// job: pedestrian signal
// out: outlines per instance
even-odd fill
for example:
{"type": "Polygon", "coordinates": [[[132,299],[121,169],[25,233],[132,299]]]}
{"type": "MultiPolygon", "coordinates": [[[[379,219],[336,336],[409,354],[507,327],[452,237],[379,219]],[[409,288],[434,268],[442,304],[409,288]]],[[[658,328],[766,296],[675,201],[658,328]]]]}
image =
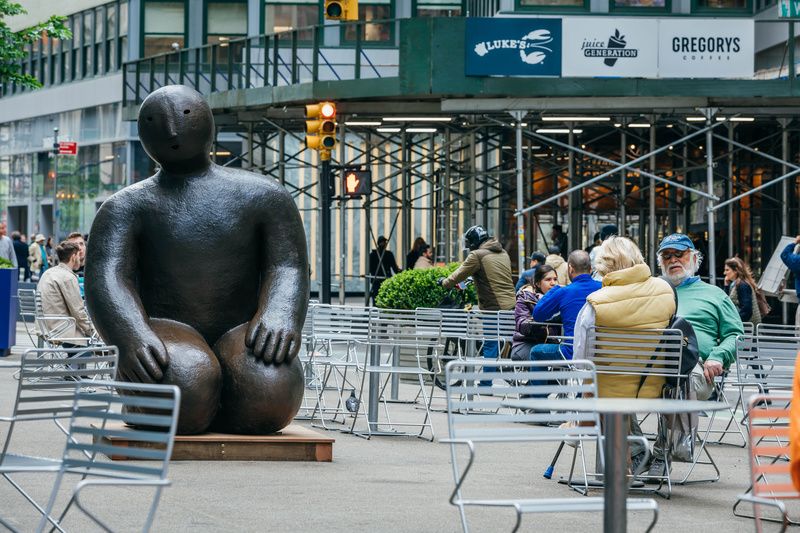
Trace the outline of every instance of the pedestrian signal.
{"type": "Polygon", "coordinates": [[[358,20],[358,0],[325,0],[324,5],[324,9],[325,19],[332,20],[346,20],[353,21],[358,20]]]}
{"type": "Polygon", "coordinates": [[[358,170],[346,169],[342,174],[343,181],[342,188],[345,197],[356,198],[371,195],[371,172],[358,170]]]}
{"type": "Polygon", "coordinates": [[[317,104],[310,104],[305,106],[306,110],[306,146],[310,149],[319,150],[323,159],[330,159],[330,151],[334,149],[336,145],[336,105],[331,102],[322,102],[317,104]]]}

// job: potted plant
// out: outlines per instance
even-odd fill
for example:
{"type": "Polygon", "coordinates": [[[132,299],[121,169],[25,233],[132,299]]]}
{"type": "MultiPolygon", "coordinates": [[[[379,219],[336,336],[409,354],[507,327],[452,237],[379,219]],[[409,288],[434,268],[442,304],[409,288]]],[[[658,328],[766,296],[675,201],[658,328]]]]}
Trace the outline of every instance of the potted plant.
{"type": "MultiPolygon", "coordinates": [[[[412,310],[418,308],[435,308],[441,305],[449,291],[435,283],[438,278],[449,276],[459,265],[459,263],[452,263],[444,267],[438,267],[422,270],[406,270],[384,281],[380,288],[376,300],[377,307],[389,309],[403,309],[412,310]]],[[[473,286],[467,286],[463,303],[477,304],[477,297],[473,286]]]]}

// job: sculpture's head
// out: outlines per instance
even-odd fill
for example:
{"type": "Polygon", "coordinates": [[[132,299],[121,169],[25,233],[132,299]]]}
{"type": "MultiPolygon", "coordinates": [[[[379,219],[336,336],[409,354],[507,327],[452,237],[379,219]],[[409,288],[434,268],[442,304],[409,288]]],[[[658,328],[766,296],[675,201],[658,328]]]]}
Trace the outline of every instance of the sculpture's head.
{"type": "Polygon", "coordinates": [[[169,85],[156,90],[146,97],[141,106],[138,118],[139,135],[145,150],[161,167],[171,172],[186,173],[202,169],[208,166],[210,161],[209,153],[212,146],[214,135],[214,120],[209,106],[200,93],[186,86],[180,85],[169,85]]]}

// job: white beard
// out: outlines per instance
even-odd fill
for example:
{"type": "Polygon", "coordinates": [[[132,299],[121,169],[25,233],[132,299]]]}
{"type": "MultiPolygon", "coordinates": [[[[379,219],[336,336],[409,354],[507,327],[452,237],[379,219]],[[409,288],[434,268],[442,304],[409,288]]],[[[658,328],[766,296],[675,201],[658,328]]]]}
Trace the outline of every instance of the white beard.
{"type": "Polygon", "coordinates": [[[689,265],[683,268],[681,272],[674,274],[670,274],[667,266],[662,265],[662,274],[673,286],[677,286],[685,280],[695,275],[698,266],[696,259],[691,261],[689,265]]]}

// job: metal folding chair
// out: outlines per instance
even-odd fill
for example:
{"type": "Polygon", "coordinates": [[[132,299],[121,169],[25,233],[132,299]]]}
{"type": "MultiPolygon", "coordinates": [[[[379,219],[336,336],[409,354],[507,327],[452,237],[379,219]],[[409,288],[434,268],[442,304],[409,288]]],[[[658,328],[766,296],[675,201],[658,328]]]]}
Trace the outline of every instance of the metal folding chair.
{"type": "Polygon", "coordinates": [[[149,506],[142,530],[147,532],[152,525],[163,488],[171,484],[166,476],[175,438],[180,400],[180,390],[174,385],[151,385],[117,382],[95,382],[105,390],[116,390],[117,394],[111,393],[90,393],[78,387],[74,400],[68,438],[59,469],[46,510],[39,524],[39,532],[50,523],[61,532],[66,515],[73,505],[104,530],[113,531],[105,515],[112,518],[120,509],[109,510],[100,497],[88,502],[80,497],[85,489],[96,488],[105,491],[112,487],[142,488],[151,487],[155,489],[153,499],[149,506]],[[79,480],[59,517],[55,520],[52,515],[60,487],[66,474],[78,476],[79,480]],[[119,456],[140,460],[136,462],[114,460],[119,456]],[[95,407],[99,400],[105,403],[103,410],[95,407]],[[115,444],[114,439],[122,440],[125,444],[115,444]]]}
{"type": "MultiPolygon", "coordinates": [[[[571,442],[577,444],[570,470],[574,470],[577,454],[580,449],[584,475],[586,470],[582,444],[586,441],[600,441],[600,420],[596,413],[544,412],[530,412],[502,407],[502,402],[531,395],[547,395],[553,393],[563,393],[575,395],[597,394],[597,380],[593,363],[586,361],[514,362],[473,359],[464,361],[452,361],[446,366],[448,423],[448,438],[440,441],[450,445],[452,467],[455,485],[449,501],[458,508],[463,531],[469,531],[466,509],[473,507],[506,508],[515,510],[516,518],[513,531],[518,531],[524,514],[539,513],[602,512],[604,499],[600,497],[546,498],[495,498],[464,495],[467,490],[477,493],[480,487],[467,486],[467,478],[476,461],[477,449],[493,444],[552,442],[571,442]],[[483,371],[490,366],[499,379],[494,379],[490,395],[479,383],[487,374],[483,371]],[[469,454],[466,466],[460,467],[458,449],[465,446],[469,454]],[[531,385],[533,381],[547,383],[542,385],[531,385]],[[560,384],[552,385],[549,380],[558,380],[560,384]]],[[[646,510],[653,513],[653,519],[647,531],[652,529],[657,519],[658,507],[654,500],[628,498],[628,510],[646,510]]],[[[527,485],[509,480],[508,487],[527,485]]]]}
{"type": "Polygon", "coordinates": [[[0,474],[27,500],[42,514],[46,511],[11,475],[16,473],[45,472],[57,472],[61,461],[57,458],[31,454],[30,450],[16,450],[16,436],[19,431],[38,431],[45,439],[48,428],[41,423],[53,421],[60,434],[70,433],[63,422],[71,416],[76,390],[99,396],[110,391],[103,391],[103,382],[94,379],[113,380],[116,374],[118,356],[116,347],[98,347],[89,351],[88,356],[80,358],[81,368],[74,365],[76,360],[69,357],[87,350],[64,350],[40,349],[30,350],[22,355],[18,388],[14,406],[11,416],[0,417],[0,421],[9,423],[0,457],[0,474]]]}
{"type": "Polygon", "coordinates": [[[301,331],[301,349],[298,356],[303,368],[304,380],[304,392],[302,404],[295,419],[304,420],[310,419],[318,400],[318,385],[317,381],[319,377],[316,372],[313,362],[315,351],[315,343],[313,337],[313,313],[315,308],[318,304],[315,300],[309,303],[303,327],[301,331]]]}
{"type": "Polygon", "coordinates": [[[19,314],[22,319],[24,328],[28,337],[31,342],[31,345],[40,347],[40,339],[35,327],[36,313],[36,289],[18,289],[17,293],[19,314]]]}
{"type": "Polygon", "coordinates": [[[368,341],[369,352],[361,371],[360,397],[364,403],[364,388],[369,375],[369,399],[366,412],[367,420],[366,431],[356,431],[356,425],[360,412],[354,414],[351,428],[352,432],[368,438],[374,435],[394,436],[398,435],[422,437],[428,428],[434,440],[434,430],[431,419],[430,403],[434,386],[433,373],[427,366],[427,358],[429,350],[436,352],[441,349],[440,319],[437,315],[405,310],[386,310],[380,309],[370,319],[368,341]],[[423,422],[400,422],[392,419],[389,407],[396,399],[387,398],[387,388],[392,380],[398,380],[402,376],[410,377],[419,384],[411,402],[415,403],[421,398],[421,406],[425,413],[423,422]],[[413,352],[414,357],[409,364],[403,364],[399,356],[401,351],[413,352]],[[416,434],[397,430],[398,427],[420,427],[416,434]],[[380,416],[381,406],[384,416],[382,421],[380,416]],[[380,426],[385,426],[389,429],[379,430],[380,426]],[[430,378],[430,385],[425,383],[430,378]]]}
{"type": "MultiPolygon", "coordinates": [[[[603,380],[605,376],[627,376],[639,389],[639,384],[646,384],[648,379],[666,378],[674,380],[677,385],[670,390],[674,397],[681,398],[687,376],[681,373],[683,338],[681,330],[663,329],[620,329],[595,327],[590,330],[587,340],[587,358],[595,363],[599,380],[603,380]]],[[[715,471],[715,477],[699,481],[715,481],[719,479],[719,470],[706,447],[701,443],[700,447],[695,447],[689,471],[676,483],[681,484],[687,482],[697,464],[710,465],[715,471]],[[703,453],[707,457],[706,461],[701,460],[703,453]]],[[[670,449],[666,444],[663,459],[667,467],[666,475],[654,477],[660,482],[653,491],[660,494],[661,489],[665,484],[668,490],[664,496],[668,498],[672,489],[670,449]]],[[[675,419],[665,418],[659,420],[659,424],[666,423],[668,436],[675,419]]],[[[690,426],[697,428],[697,415],[692,414],[690,420],[690,426]]]]}
{"type": "Polygon", "coordinates": [[[762,521],[779,522],[782,526],[780,531],[785,531],[788,525],[799,525],[799,521],[790,519],[785,501],[800,499],[800,494],[792,483],[789,459],[789,412],[788,403],[790,396],[778,394],[758,394],[750,398],[748,411],[749,445],[749,456],[751,483],[747,491],[738,497],[732,511],[737,516],[755,519],[756,531],[760,533],[762,529],[762,521]],[[762,517],[761,506],[771,507],[778,511],[779,517],[762,517]],[[739,505],[744,502],[753,504],[753,514],[747,514],[738,510],[739,505]]]}
{"type": "Polygon", "coordinates": [[[800,326],[791,324],[787,325],[781,324],[775,324],[761,323],[756,326],[755,334],[761,336],[782,337],[780,336],[789,337],[800,337],[800,326]]]}
{"type": "MultiPolygon", "coordinates": [[[[731,388],[735,388],[739,380],[738,369],[738,364],[734,364],[720,376],[716,377],[714,383],[717,400],[725,404],[729,415],[728,420],[724,429],[713,429],[714,422],[718,415],[717,411],[711,412],[706,429],[702,432],[705,436],[706,444],[725,445],[732,445],[742,447],[747,447],[747,439],[744,428],[737,418],[737,410],[742,407],[742,398],[740,394],[733,402],[727,393],[731,388]],[[723,441],[729,435],[738,435],[741,440],[741,445],[723,441]],[[718,435],[717,439],[712,441],[707,437],[711,435],[718,435]]],[[[743,323],[745,334],[740,338],[746,342],[737,343],[737,360],[747,357],[745,353],[739,353],[740,350],[746,350],[750,343],[756,327],[750,322],[743,323]]]]}
{"type": "MultiPolygon", "coordinates": [[[[316,404],[309,417],[318,421],[320,427],[330,430],[329,423],[345,424],[347,417],[355,414],[348,410],[347,397],[359,389],[359,371],[363,364],[363,358],[359,364],[359,351],[364,350],[368,342],[371,317],[377,313],[377,309],[366,307],[340,306],[322,304],[315,306],[312,318],[312,335],[314,351],[311,363],[315,376],[314,385],[317,395],[316,404]],[[334,395],[332,401],[329,392],[334,395]]],[[[356,410],[365,410],[364,401],[356,401],[356,410]]]]}

